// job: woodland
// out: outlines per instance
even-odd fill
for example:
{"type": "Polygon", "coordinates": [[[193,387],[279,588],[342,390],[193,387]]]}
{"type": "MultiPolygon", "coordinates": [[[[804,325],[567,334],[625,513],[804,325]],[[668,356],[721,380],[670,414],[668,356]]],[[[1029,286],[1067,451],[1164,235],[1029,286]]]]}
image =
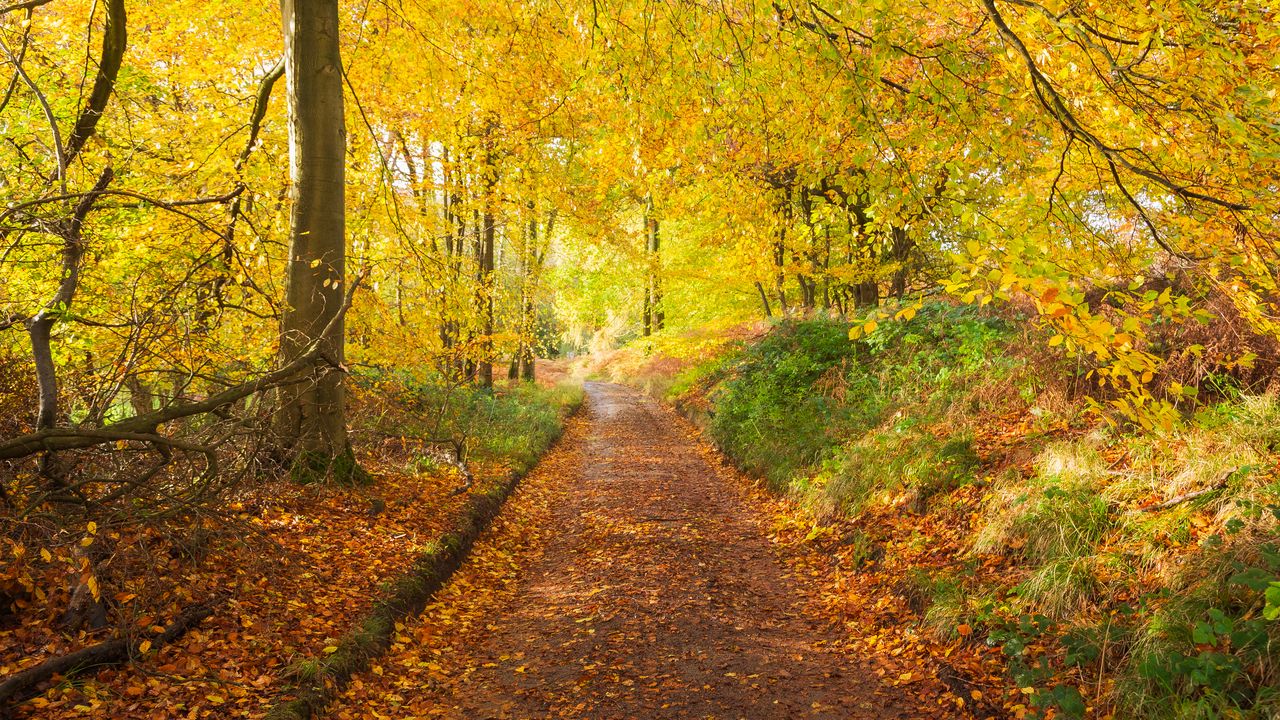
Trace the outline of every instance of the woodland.
{"type": "MultiPolygon", "coordinates": [[[[831,649],[910,706],[895,717],[1270,718],[1280,714],[1280,12],[1262,0],[817,0],[533,0],[515,3],[399,0],[0,0],[0,718],[465,717],[441,687],[468,694],[467,679],[519,656],[467,660],[476,632],[530,602],[512,588],[596,553],[559,551],[557,536],[577,532],[556,513],[579,502],[651,503],[658,432],[704,447],[728,482],[725,528],[763,527],[787,573],[745,562],[769,586],[792,588],[831,649]],[[602,433],[633,435],[635,497],[591,490],[592,447],[602,433]],[[609,418],[617,389],[653,411],[645,424],[609,418]]],[[[608,717],[600,705],[546,691],[541,712],[497,716],[608,717]]],[[[620,710],[630,717],[708,717],[657,705],[620,710]]],[[[618,563],[668,562],[623,545],[618,563]]]]}

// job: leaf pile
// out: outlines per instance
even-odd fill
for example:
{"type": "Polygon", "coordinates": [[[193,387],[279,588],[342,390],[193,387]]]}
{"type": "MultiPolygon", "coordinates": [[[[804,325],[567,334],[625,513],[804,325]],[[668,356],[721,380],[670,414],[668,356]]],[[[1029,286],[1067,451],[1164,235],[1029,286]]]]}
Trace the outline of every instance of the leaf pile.
{"type": "MultiPolygon", "coordinates": [[[[266,484],[240,498],[232,507],[245,533],[241,538],[224,533],[211,536],[203,563],[176,556],[156,571],[180,578],[172,593],[136,616],[139,629],[162,623],[182,605],[227,592],[231,596],[213,617],[172,645],[151,651],[140,666],[106,670],[87,680],[59,684],[17,711],[17,717],[117,717],[140,718],[259,717],[271,702],[277,678],[296,659],[333,643],[376,599],[381,583],[402,573],[416,554],[449,526],[464,497],[450,495],[460,479],[448,473],[412,474],[404,471],[404,458],[370,455],[361,461],[380,478],[376,488],[363,494],[321,486],[298,487],[284,481],[266,484]]],[[[87,636],[64,638],[41,616],[31,621],[0,633],[1,672],[8,674],[95,639],[87,636]]],[[[123,594],[122,603],[135,599],[123,594]]]]}

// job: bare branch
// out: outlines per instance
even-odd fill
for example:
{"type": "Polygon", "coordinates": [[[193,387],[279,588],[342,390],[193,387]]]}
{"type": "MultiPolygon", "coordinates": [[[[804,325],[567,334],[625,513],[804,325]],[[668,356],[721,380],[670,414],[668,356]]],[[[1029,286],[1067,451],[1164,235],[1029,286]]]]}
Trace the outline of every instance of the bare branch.
{"type": "Polygon", "coordinates": [[[0,17],[11,12],[25,10],[29,11],[52,2],[52,0],[24,0],[26,1],[16,3],[6,6],[0,7],[0,17]]]}

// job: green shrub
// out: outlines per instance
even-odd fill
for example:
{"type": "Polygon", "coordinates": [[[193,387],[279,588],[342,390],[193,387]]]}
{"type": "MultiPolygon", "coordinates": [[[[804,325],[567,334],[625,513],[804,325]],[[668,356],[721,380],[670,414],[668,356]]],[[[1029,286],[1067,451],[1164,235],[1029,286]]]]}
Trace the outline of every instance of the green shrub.
{"type": "MultiPolygon", "coordinates": [[[[794,472],[815,464],[855,426],[868,427],[879,415],[872,383],[851,393],[846,384],[846,371],[852,359],[853,346],[848,339],[848,323],[824,319],[782,324],[762,340],[736,356],[729,378],[713,396],[716,410],[709,427],[712,437],[745,469],[766,479],[776,488],[785,488],[794,472]],[[835,398],[837,392],[856,401],[844,404],[835,398]],[[820,391],[825,384],[830,392],[820,391]]],[[[855,374],[855,379],[870,380],[865,374],[855,374]]]]}
{"type": "MultiPolygon", "coordinates": [[[[855,443],[883,422],[892,410],[900,410],[921,425],[954,412],[958,406],[983,405],[975,390],[998,385],[1020,363],[1005,350],[1013,332],[1007,322],[983,316],[977,309],[932,303],[910,321],[884,323],[877,331],[857,342],[848,340],[849,323],[826,318],[781,323],[766,338],[719,360],[687,371],[674,386],[683,389],[718,377],[722,380],[710,396],[716,410],[709,427],[711,435],[742,467],[780,489],[798,483],[802,487],[831,487],[835,496],[818,504],[858,511],[863,491],[885,485],[868,466],[867,449],[855,443]],[[811,483],[802,477],[818,470],[827,477],[811,483]]],[[[904,434],[908,427],[893,428],[903,438],[881,437],[872,445],[891,444],[913,456],[884,475],[918,487],[922,499],[961,485],[977,463],[970,437],[962,430],[940,443],[925,433],[904,434]],[[895,442],[904,438],[926,446],[918,449],[895,442]]],[[[885,453],[879,462],[891,462],[894,456],[885,453]]]]}
{"type": "Polygon", "coordinates": [[[1171,593],[1143,628],[1117,686],[1117,703],[1135,716],[1201,719],[1228,717],[1267,718],[1280,714],[1280,626],[1261,615],[1266,590],[1280,577],[1280,544],[1273,524],[1260,523],[1236,532],[1228,542],[1216,535],[1170,584],[1181,591],[1171,593]]]}

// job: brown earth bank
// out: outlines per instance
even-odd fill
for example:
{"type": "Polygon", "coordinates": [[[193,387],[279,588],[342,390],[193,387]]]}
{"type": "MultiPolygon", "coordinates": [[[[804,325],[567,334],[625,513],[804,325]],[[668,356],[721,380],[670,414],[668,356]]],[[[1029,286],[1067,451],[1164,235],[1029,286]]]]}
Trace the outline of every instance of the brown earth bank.
{"type": "Polygon", "coordinates": [[[919,678],[907,686],[838,643],[838,632],[811,610],[819,589],[807,580],[804,546],[777,542],[770,530],[772,512],[753,484],[731,471],[676,413],[635,391],[612,384],[586,383],[587,403],[558,445],[532,473],[476,547],[474,556],[420,618],[400,628],[388,658],[355,681],[331,711],[337,717],[564,718],[940,718],[954,714],[933,700],[943,693],[933,679],[919,678]]]}

